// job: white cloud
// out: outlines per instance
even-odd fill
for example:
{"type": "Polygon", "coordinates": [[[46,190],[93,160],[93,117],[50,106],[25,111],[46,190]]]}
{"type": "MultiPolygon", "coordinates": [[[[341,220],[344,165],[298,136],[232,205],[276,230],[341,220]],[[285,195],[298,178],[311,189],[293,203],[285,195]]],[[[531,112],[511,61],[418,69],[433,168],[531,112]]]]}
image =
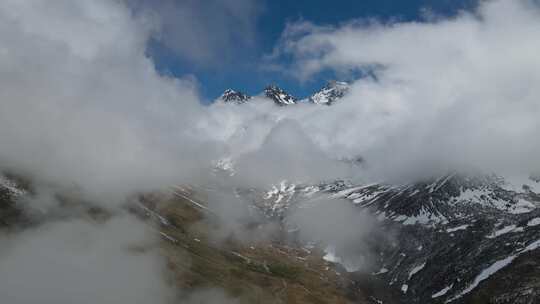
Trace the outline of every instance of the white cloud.
{"type": "MultiPolygon", "coordinates": [[[[153,29],[147,19],[135,17],[122,2],[96,1],[86,4],[61,1],[49,6],[43,1],[36,0],[27,2],[5,1],[0,7],[1,36],[6,43],[0,50],[0,101],[1,163],[49,181],[76,185],[96,194],[120,193],[189,181],[199,177],[215,159],[229,153],[239,165],[258,155],[237,178],[254,181],[252,172],[265,172],[260,180],[292,176],[313,181],[333,178],[344,171],[333,159],[363,157],[370,172],[376,176],[410,175],[413,171],[460,169],[475,166],[481,169],[538,169],[540,146],[533,139],[538,131],[540,63],[536,55],[540,47],[537,37],[540,32],[539,9],[534,3],[525,1],[494,1],[483,3],[476,12],[462,14],[450,19],[436,19],[428,22],[380,24],[374,21],[357,21],[337,27],[322,27],[304,22],[288,26],[276,54],[293,55],[294,63],[289,69],[304,79],[324,69],[343,71],[372,68],[378,80],[363,78],[352,84],[350,94],[331,107],[304,105],[278,108],[263,98],[257,98],[242,106],[213,105],[207,108],[200,105],[194,83],[188,79],[176,79],[160,76],[144,52],[153,29]],[[292,140],[276,139],[276,134],[289,134],[292,140]],[[293,121],[284,129],[283,125],[284,120],[293,121]],[[271,159],[279,154],[281,163],[271,159]]],[[[223,4],[236,16],[243,15],[248,4],[223,4]]]]}
{"type": "Polygon", "coordinates": [[[17,234],[15,238],[11,236],[0,236],[3,245],[0,251],[0,278],[3,283],[0,287],[3,302],[11,304],[36,303],[52,304],[87,303],[133,304],[138,303],[169,303],[174,293],[165,283],[165,274],[156,269],[165,269],[164,262],[156,251],[149,246],[148,240],[152,238],[152,232],[135,220],[125,216],[115,218],[101,225],[92,224],[79,220],[51,223],[17,234]],[[137,251],[136,247],[142,248],[146,247],[146,251],[137,251]]]}
{"type": "Polygon", "coordinates": [[[363,78],[354,83],[350,95],[332,109],[300,120],[307,130],[314,131],[310,127],[320,125],[329,131],[318,129],[310,134],[328,148],[342,147],[362,154],[374,170],[391,175],[425,169],[467,169],[471,167],[487,170],[540,170],[540,144],[534,139],[540,129],[538,118],[540,114],[540,60],[536,54],[540,51],[540,7],[533,1],[499,1],[484,1],[474,13],[464,13],[448,19],[437,19],[424,22],[410,22],[382,24],[372,20],[352,22],[338,27],[323,27],[305,22],[289,25],[275,54],[293,56],[293,64],[286,69],[301,79],[308,79],[314,74],[327,69],[342,72],[373,70],[377,80],[363,78]]]}
{"type": "Polygon", "coordinates": [[[123,205],[130,194],[194,180],[205,172],[218,149],[205,143],[207,138],[194,138],[191,128],[204,112],[192,80],[170,78],[159,75],[145,52],[151,29],[145,20],[135,18],[124,2],[107,0],[85,1],[7,0],[0,3],[0,108],[0,171],[7,170],[28,178],[36,185],[36,192],[22,201],[39,220],[34,226],[1,238],[0,271],[2,301],[6,303],[167,303],[174,295],[166,284],[162,257],[155,251],[138,252],[129,246],[145,246],[154,239],[156,233],[137,220],[120,216],[117,208],[123,205]],[[69,208],[57,201],[57,193],[66,190],[79,202],[99,203],[111,217],[106,223],[91,223],[82,219],[85,208],[69,208]],[[65,218],[66,222],[56,222],[55,217],[65,218]]]}
{"type": "MultiPolygon", "coordinates": [[[[238,185],[278,183],[283,178],[312,183],[351,173],[335,159],[363,156],[368,176],[375,178],[407,177],[453,169],[515,169],[527,171],[540,169],[540,143],[536,139],[540,129],[540,60],[540,15],[538,7],[527,1],[493,1],[482,4],[477,12],[428,22],[383,24],[356,22],[337,27],[322,27],[306,23],[290,25],[276,54],[292,55],[294,64],[287,68],[305,79],[327,68],[342,72],[373,68],[378,80],[363,78],[352,84],[350,94],[330,107],[307,104],[281,107],[259,97],[242,106],[224,105],[201,106],[193,80],[169,78],[159,75],[144,51],[156,26],[143,15],[134,16],[124,2],[98,0],[90,2],[33,0],[23,1],[8,0],[0,3],[0,92],[0,167],[31,175],[37,182],[76,188],[107,206],[123,203],[126,194],[181,183],[197,183],[204,179],[213,159],[230,155],[239,168],[233,180],[238,185]]],[[[227,19],[199,28],[185,27],[186,20],[203,21],[194,13],[185,20],[171,20],[170,27],[182,26],[187,35],[173,36],[172,47],[193,60],[211,61],[236,36],[227,19]],[[211,34],[200,43],[184,46],[216,28],[223,29],[224,40],[211,34]]],[[[101,228],[72,223],[45,227],[33,237],[23,233],[21,240],[6,248],[23,253],[0,258],[0,272],[18,276],[17,268],[33,258],[32,249],[44,242],[59,242],[69,247],[80,231],[90,236],[101,235],[101,228]]],[[[243,16],[252,4],[227,2],[212,4],[226,5],[227,15],[249,30],[253,23],[243,16]]],[[[294,218],[309,229],[323,229],[308,220],[318,216],[307,213],[294,218]]],[[[148,278],[155,278],[161,269],[149,265],[148,278]]],[[[224,206],[224,217],[237,220],[236,214],[224,206]]],[[[45,267],[42,273],[53,273],[58,270],[38,263],[35,267],[45,267]]],[[[94,290],[77,287],[100,295],[102,285],[96,284],[94,290]]],[[[91,251],[111,244],[95,241],[91,251]]],[[[349,213],[348,206],[336,213],[337,218],[349,213]]],[[[47,248],[45,256],[54,256],[54,248],[47,248]]],[[[33,282],[37,287],[43,278],[38,275],[33,282]]],[[[86,258],[75,253],[73,261],[86,258]]],[[[44,286],[57,288],[53,280],[44,286]]],[[[31,302],[33,298],[23,298],[20,302],[31,302]]],[[[43,201],[44,208],[55,202],[43,201]]],[[[214,204],[225,199],[217,196],[214,204]]]]}
{"type": "Polygon", "coordinates": [[[152,62],[144,55],[149,32],[143,21],[133,18],[128,8],[115,1],[94,1],[90,2],[57,1],[52,4],[47,1],[5,1],[0,4],[0,38],[6,42],[0,49],[0,164],[30,174],[35,178],[57,183],[76,185],[96,195],[124,194],[139,188],[149,188],[177,183],[201,168],[198,158],[208,163],[204,155],[213,153],[211,149],[201,148],[203,139],[193,138],[188,130],[202,111],[194,85],[189,79],[174,79],[157,75],[152,62]]]}
{"type": "Polygon", "coordinates": [[[264,7],[261,0],[209,0],[205,1],[191,0],[176,1],[172,0],[161,0],[157,1],[143,0],[129,0],[130,5],[138,12],[146,16],[155,23],[154,37],[182,58],[193,61],[202,66],[216,66],[235,58],[235,53],[255,46],[256,38],[256,22],[264,7]]]}

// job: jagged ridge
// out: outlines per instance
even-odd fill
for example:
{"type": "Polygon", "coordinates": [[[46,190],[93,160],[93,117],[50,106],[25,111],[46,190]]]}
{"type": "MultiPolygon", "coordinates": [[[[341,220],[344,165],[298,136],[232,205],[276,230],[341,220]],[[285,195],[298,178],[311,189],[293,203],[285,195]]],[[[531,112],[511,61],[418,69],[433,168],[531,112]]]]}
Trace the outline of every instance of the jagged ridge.
{"type": "Polygon", "coordinates": [[[218,98],[225,103],[243,104],[251,99],[251,96],[248,95],[241,92],[230,89],[228,89],[224,91],[224,93],[218,98]]]}
{"type": "MultiPolygon", "coordinates": [[[[270,85],[266,87],[261,95],[272,100],[276,105],[281,106],[292,105],[305,102],[317,104],[321,104],[330,105],[346,95],[349,90],[349,84],[345,82],[335,81],[329,81],[324,87],[307,98],[300,100],[276,85],[270,85]]],[[[235,104],[243,104],[249,101],[252,97],[239,91],[228,89],[217,99],[224,103],[235,104]]]]}
{"type": "Polygon", "coordinates": [[[317,104],[324,104],[329,105],[346,95],[349,90],[349,86],[347,82],[331,81],[326,85],[319,91],[315,93],[307,99],[309,102],[317,104]]]}

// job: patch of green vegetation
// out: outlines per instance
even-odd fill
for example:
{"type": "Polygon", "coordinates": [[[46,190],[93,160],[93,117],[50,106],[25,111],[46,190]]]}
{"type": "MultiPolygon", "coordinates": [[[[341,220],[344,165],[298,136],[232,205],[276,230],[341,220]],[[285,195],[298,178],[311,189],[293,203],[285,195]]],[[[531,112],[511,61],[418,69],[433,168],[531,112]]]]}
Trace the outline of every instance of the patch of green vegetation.
{"type": "Polygon", "coordinates": [[[201,220],[200,211],[192,208],[190,204],[183,204],[181,199],[158,209],[161,215],[166,217],[174,226],[161,227],[161,231],[174,238],[176,243],[164,238],[163,248],[176,285],[184,289],[211,288],[215,287],[220,288],[243,304],[260,303],[295,303],[299,304],[318,303],[331,303],[344,304],[350,302],[346,297],[341,278],[331,271],[327,271],[325,261],[316,257],[299,260],[294,250],[279,249],[279,244],[268,243],[247,247],[233,240],[223,243],[211,243],[208,236],[214,228],[209,226],[207,222],[201,220]]]}
{"type": "Polygon", "coordinates": [[[288,279],[293,280],[297,279],[301,271],[300,267],[288,265],[283,263],[275,263],[277,264],[272,264],[268,265],[268,268],[271,274],[284,278],[288,279]]]}
{"type": "Polygon", "coordinates": [[[248,263],[250,264],[246,264],[246,268],[252,271],[259,273],[267,274],[268,272],[265,267],[261,264],[255,263],[248,263]]]}

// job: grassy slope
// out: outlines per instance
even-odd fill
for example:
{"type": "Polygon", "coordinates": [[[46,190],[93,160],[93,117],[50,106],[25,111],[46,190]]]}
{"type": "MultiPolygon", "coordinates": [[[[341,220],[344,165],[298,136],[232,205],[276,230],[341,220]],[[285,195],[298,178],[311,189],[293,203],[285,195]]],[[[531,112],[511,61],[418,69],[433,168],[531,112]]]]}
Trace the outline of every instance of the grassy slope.
{"type": "Polygon", "coordinates": [[[524,254],[520,256],[509,265],[494,274],[490,279],[480,283],[478,287],[471,292],[467,297],[463,299],[463,303],[486,304],[532,304],[539,303],[540,299],[540,250],[536,250],[524,254]]]}
{"type": "Polygon", "coordinates": [[[196,225],[197,229],[192,229],[192,224],[203,218],[200,212],[179,197],[160,204],[158,209],[173,225],[159,228],[168,236],[163,238],[164,253],[168,261],[168,268],[172,270],[174,283],[183,289],[221,287],[231,296],[238,299],[243,303],[367,303],[362,294],[352,289],[347,279],[339,275],[318,255],[270,242],[260,243],[255,246],[243,245],[231,240],[217,244],[209,239],[207,230],[203,223],[196,225]]]}

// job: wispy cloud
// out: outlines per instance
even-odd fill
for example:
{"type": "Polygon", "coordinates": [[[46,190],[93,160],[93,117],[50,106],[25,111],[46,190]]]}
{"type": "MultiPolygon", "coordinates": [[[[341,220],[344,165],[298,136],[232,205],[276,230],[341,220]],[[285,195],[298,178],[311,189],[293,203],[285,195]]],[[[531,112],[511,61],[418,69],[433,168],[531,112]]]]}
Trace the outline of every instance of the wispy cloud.
{"type": "MultiPolygon", "coordinates": [[[[370,69],[377,77],[359,79],[351,85],[348,95],[330,107],[307,104],[279,107],[259,96],[242,106],[216,104],[206,107],[201,104],[192,78],[171,78],[160,75],[146,54],[147,42],[156,36],[179,54],[191,60],[214,64],[226,51],[249,43],[258,9],[257,3],[249,1],[186,1],[182,2],[162,1],[150,8],[149,2],[85,1],[6,0],[0,3],[0,100],[0,166],[30,176],[39,183],[77,189],[108,208],[114,209],[123,203],[129,194],[175,184],[205,182],[213,160],[228,156],[238,168],[229,188],[240,185],[263,187],[286,178],[294,182],[314,183],[350,174],[350,168],[338,159],[362,157],[365,161],[360,171],[367,178],[414,177],[449,170],[539,170],[540,90],[540,11],[533,1],[487,1],[474,12],[447,19],[402,23],[354,22],[335,27],[323,27],[306,22],[289,25],[274,56],[290,56],[286,70],[300,78],[308,78],[327,69],[343,72],[370,69]]],[[[12,275],[35,256],[28,253],[44,242],[56,242],[62,247],[80,231],[94,239],[102,233],[101,229],[79,222],[46,229],[34,236],[26,236],[11,249],[25,253],[0,265],[12,275]]],[[[308,220],[321,217],[318,213],[293,218],[308,229],[326,229],[308,220]]],[[[326,240],[338,234],[355,235],[347,226],[324,230],[326,240]]],[[[224,216],[236,220],[239,213],[222,204],[224,216]]],[[[344,218],[351,210],[346,206],[332,218],[344,218]]],[[[121,255],[115,250],[110,251],[113,262],[121,255]]],[[[131,222],[119,222],[121,227],[132,228],[131,222]]],[[[218,195],[211,204],[226,201],[218,195]]],[[[45,251],[43,257],[53,257],[55,252],[45,251]]],[[[78,252],[66,259],[80,260],[78,252]]],[[[141,263],[156,271],[155,264],[141,263]]],[[[234,194],[225,199],[235,200],[234,194]]]]}
{"type": "Polygon", "coordinates": [[[256,0],[217,0],[203,1],[189,0],[185,1],[165,0],[154,1],[142,0],[132,0],[127,1],[137,13],[143,15],[154,24],[153,37],[158,41],[182,58],[205,67],[210,67],[223,64],[233,59],[237,59],[234,54],[242,51],[246,48],[254,48],[256,41],[256,23],[264,8],[263,2],[256,0]]]}
{"type": "Polygon", "coordinates": [[[307,22],[292,24],[288,26],[276,51],[277,56],[288,56],[294,58],[285,70],[301,79],[305,79],[327,69],[343,73],[368,70],[375,75],[376,80],[366,78],[360,79],[353,84],[350,95],[328,113],[303,121],[304,125],[321,124],[334,131],[334,139],[326,135],[334,147],[343,145],[347,141],[379,169],[393,175],[402,167],[455,168],[509,169],[536,170],[540,169],[539,146],[533,139],[540,128],[538,122],[540,91],[536,84],[540,78],[540,61],[536,55],[540,48],[537,37],[540,33],[539,8],[535,1],[487,1],[480,4],[476,11],[463,13],[451,18],[432,18],[424,22],[381,23],[374,20],[358,20],[336,27],[320,26],[307,22]],[[345,112],[338,113],[340,106],[345,112]]]}

